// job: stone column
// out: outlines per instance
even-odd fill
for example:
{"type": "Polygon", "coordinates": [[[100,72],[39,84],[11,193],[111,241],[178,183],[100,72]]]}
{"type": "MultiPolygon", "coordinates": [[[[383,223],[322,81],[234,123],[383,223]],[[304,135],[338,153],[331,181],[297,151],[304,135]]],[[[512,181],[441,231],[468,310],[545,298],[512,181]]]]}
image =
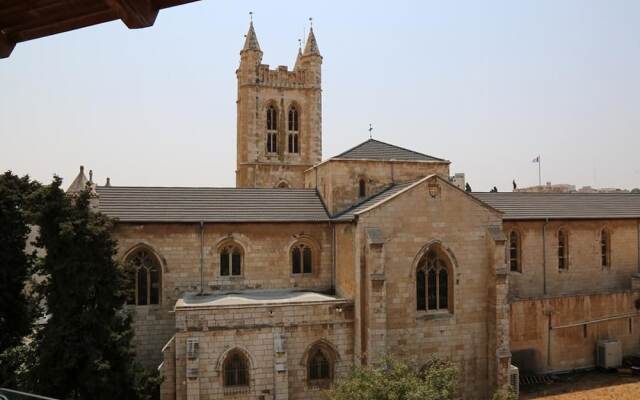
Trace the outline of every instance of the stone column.
{"type": "Polygon", "coordinates": [[[488,371],[490,392],[489,398],[496,389],[506,387],[509,383],[509,369],[511,356],[509,344],[508,284],[508,273],[505,258],[505,247],[506,239],[501,226],[492,226],[488,228],[487,241],[487,252],[489,268],[488,281],[487,317],[488,331],[488,371]]]}
{"type": "Polygon", "coordinates": [[[273,330],[273,343],[274,381],[274,400],[289,400],[288,387],[288,377],[287,356],[286,335],[283,330],[284,329],[276,326],[273,330]]]}
{"type": "Polygon", "coordinates": [[[386,354],[387,318],[385,272],[384,259],[384,239],[381,231],[377,228],[366,228],[366,259],[368,275],[366,284],[368,285],[367,298],[368,306],[367,311],[367,358],[369,363],[378,363],[386,354]]]}

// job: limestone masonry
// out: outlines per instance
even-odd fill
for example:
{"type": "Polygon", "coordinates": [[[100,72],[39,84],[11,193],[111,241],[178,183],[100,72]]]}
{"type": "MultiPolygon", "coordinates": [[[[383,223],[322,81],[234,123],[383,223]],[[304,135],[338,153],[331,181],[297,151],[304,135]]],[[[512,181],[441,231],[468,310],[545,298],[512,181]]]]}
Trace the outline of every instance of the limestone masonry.
{"type": "MultiPolygon", "coordinates": [[[[460,371],[458,398],[487,400],[497,388],[509,385],[513,363],[523,375],[594,367],[597,342],[602,339],[619,339],[625,355],[640,350],[640,194],[466,193],[463,174],[450,175],[449,161],[371,139],[322,162],[321,54],[312,29],[292,70],[260,64],[263,55],[252,23],[241,53],[238,71],[236,188],[164,188],[96,186],[97,209],[118,220],[115,232],[119,245],[118,259],[135,267],[135,288],[129,302],[134,316],[135,350],[140,361],[162,373],[161,399],[318,399],[356,365],[375,363],[388,354],[422,368],[435,357],[453,362],[460,371]]],[[[70,190],[81,190],[86,179],[82,171],[70,190]]]]}

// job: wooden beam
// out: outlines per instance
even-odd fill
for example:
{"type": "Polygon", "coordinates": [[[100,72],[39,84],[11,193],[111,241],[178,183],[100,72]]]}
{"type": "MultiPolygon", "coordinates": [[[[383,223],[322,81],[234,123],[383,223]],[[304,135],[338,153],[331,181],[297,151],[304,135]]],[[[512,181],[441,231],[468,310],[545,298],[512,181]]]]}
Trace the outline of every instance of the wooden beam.
{"type": "Polygon", "coordinates": [[[5,58],[9,57],[15,46],[15,43],[8,38],[1,30],[0,32],[0,58],[5,58]]]}
{"type": "Polygon", "coordinates": [[[128,28],[133,29],[144,28],[152,26],[154,23],[158,13],[158,9],[153,4],[152,0],[105,0],[106,4],[118,15],[128,28]]]}

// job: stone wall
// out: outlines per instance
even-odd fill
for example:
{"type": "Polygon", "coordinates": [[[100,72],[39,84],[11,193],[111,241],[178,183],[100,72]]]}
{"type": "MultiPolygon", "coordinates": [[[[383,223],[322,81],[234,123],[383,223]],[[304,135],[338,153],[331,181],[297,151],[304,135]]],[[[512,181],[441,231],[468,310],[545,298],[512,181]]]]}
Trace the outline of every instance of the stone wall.
{"type": "Polygon", "coordinates": [[[439,184],[439,196],[432,198],[426,182],[359,216],[356,240],[357,279],[362,289],[356,300],[357,324],[362,326],[356,334],[356,355],[374,360],[385,352],[423,366],[433,357],[453,361],[460,370],[460,395],[467,399],[487,399],[496,381],[504,385],[508,363],[508,318],[506,314],[506,281],[497,290],[495,272],[504,266],[503,247],[490,251],[487,247],[488,227],[501,228],[500,215],[449,184],[437,180],[439,184]],[[416,284],[415,271],[418,261],[431,245],[439,245],[447,255],[452,267],[452,306],[449,311],[428,312],[416,310],[416,284]],[[372,228],[378,229],[384,239],[381,245],[372,242],[367,233],[372,228]],[[493,298],[488,297],[493,286],[493,298]],[[489,328],[496,330],[490,334],[489,328]]]}
{"type": "MultiPolygon", "coordinates": [[[[223,290],[293,288],[320,290],[328,290],[332,287],[331,228],[327,223],[291,224],[204,224],[204,267],[203,271],[205,291],[223,290]],[[231,240],[239,244],[244,250],[242,277],[220,277],[218,245],[231,240]],[[313,274],[292,274],[290,258],[290,246],[300,240],[312,244],[314,257],[313,274]]],[[[116,226],[115,237],[118,241],[118,259],[122,260],[130,252],[142,246],[156,254],[162,266],[162,284],[161,305],[130,306],[134,311],[133,323],[135,332],[134,343],[140,361],[150,367],[157,367],[161,360],[161,349],[174,333],[175,321],[173,313],[174,304],[183,292],[200,290],[200,224],[130,224],[121,223],[116,226]]]]}
{"type": "Polygon", "coordinates": [[[640,316],[636,303],[640,297],[640,291],[620,291],[622,292],[555,297],[551,298],[514,301],[510,306],[511,319],[510,336],[513,363],[518,366],[522,374],[528,374],[594,367],[597,341],[601,339],[616,339],[622,341],[624,355],[640,351],[640,316]]]}
{"type": "Polygon", "coordinates": [[[522,263],[521,272],[510,272],[510,295],[514,298],[529,298],[547,295],[552,296],[575,293],[591,293],[601,291],[630,289],[630,276],[639,269],[639,254],[638,222],[634,220],[554,220],[547,223],[543,221],[504,221],[504,231],[507,236],[512,229],[520,233],[522,244],[521,257],[522,263]],[[558,270],[557,232],[562,227],[568,234],[568,246],[569,264],[567,270],[558,270]],[[603,268],[601,264],[600,251],[600,231],[606,227],[610,233],[611,243],[611,267],[603,268]]]}
{"type": "Polygon", "coordinates": [[[392,184],[410,181],[433,174],[437,174],[448,180],[449,175],[449,162],[415,161],[383,161],[361,160],[337,160],[331,159],[305,172],[305,187],[310,188],[316,188],[321,195],[330,213],[335,214],[362,200],[358,195],[359,179],[364,178],[366,182],[367,196],[377,193],[392,184]]]}
{"type": "Polygon", "coordinates": [[[355,264],[354,234],[355,228],[353,224],[349,223],[335,224],[335,229],[336,233],[335,237],[336,271],[335,287],[336,293],[342,297],[350,299],[354,299],[356,293],[355,264]]]}
{"type": "Polygon", "coordinates": [[[331,349],[335,356],[333,363],[334,381],[347,375],[352,368],[353,352],[352,340],[353,334],[353,308],[347,301],[339,301],[300,305],[291,304],[263,306],[227,307],[212,309],[178,309],[176,313],[177,331],[175,341],[176,368],[173,376],[169,367],[164,378],[175,382],[177,400],[200,399],[204,400],[225,398],[240,399],[324,399],[323,389],[309,385],[307,378],[306,356],[312,345],[319,343],[331,349]],[[249,360],[250,366],[249,377],[251,385],[247,388],[227,388],[223,386],[222,366],[226,355],[233,350],[240,350],[249,360]],[[195,359],[188,359],[186,353],[186,342],[188,338],[196,338],[199,344],[199,356],[195,359]],[[199,375],[195,378],[187,378],[187,368],[196,368],[199,375]],[[282,347],[278,348],[277,341],[281,341],[282,347]]]}

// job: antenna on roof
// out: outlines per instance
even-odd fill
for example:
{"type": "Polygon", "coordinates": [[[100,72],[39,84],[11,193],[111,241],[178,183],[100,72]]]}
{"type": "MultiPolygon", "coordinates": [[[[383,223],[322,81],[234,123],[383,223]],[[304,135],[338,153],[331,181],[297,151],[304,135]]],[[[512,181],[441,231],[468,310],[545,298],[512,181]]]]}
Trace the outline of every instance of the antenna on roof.
{"type": "Polygon", "coordinates": [[[369,130],[369,136],[371,140],[372,138],[372,132],[373,128],[371,122],[369,125],[368,132],[369,130]]]}

